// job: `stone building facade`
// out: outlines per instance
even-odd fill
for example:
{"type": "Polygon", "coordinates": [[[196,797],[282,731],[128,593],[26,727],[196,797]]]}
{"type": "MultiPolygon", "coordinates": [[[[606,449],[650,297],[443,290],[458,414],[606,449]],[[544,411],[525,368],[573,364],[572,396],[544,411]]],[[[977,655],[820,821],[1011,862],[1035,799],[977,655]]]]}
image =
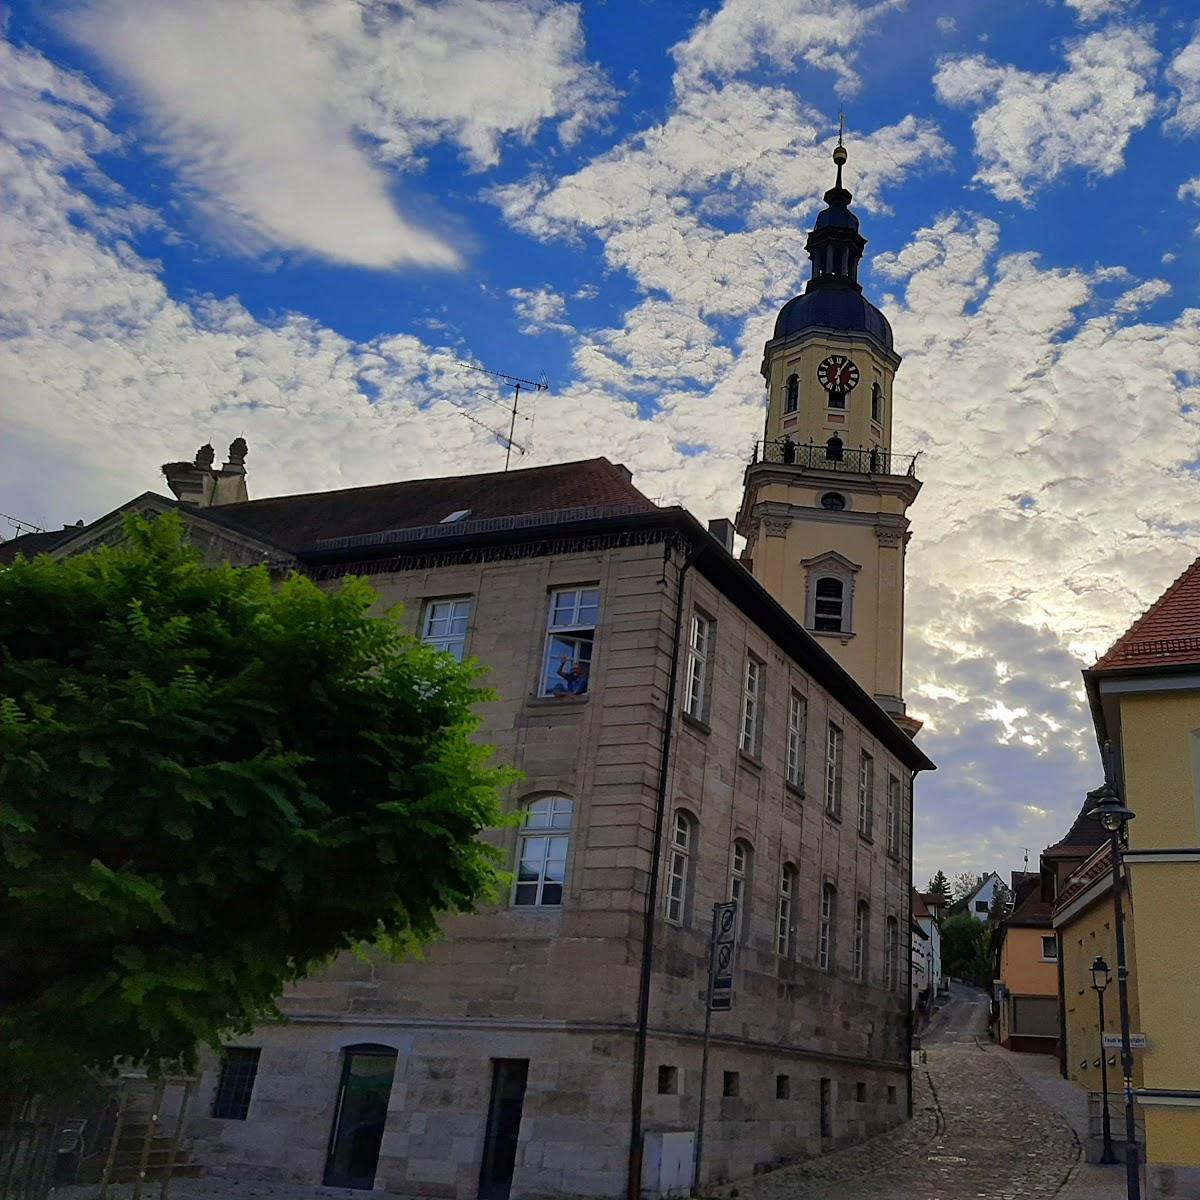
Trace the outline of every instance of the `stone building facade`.
{"type": "MultiPolygon", "coordinates": [[[[891,475],[891,380],[898,363],[883,316],[861,299],[854,274],[863,244],[839,178],[828,219],[813,237],[816,303],[787,306],[785,358],[814,335],[826,357],[870,351],[880,446],[855,458],[772,453],[770,470],[750,467],[742,515],[750,552],[735,560],[730,521],[707,531],[682,509],[656,507],[608,460],[247,501],[241,439],[218,471],[210,448],[163,469],[177,501],[146,493],[124,509],[183,512],[193,541],[213,561],[263,561],[334,586],[349,572],[370,578],[384,612],[400,602],[416,636],[488,668],[480,737],[523,775],[506,799],[518,822],[493,835],[513,873],[511,892],[475,915],[446,919],[442,937],[417,961],[345,956],[282,996],[283,1022],[260,1027],[205,1070],[188,1128],[193,1157],[215,1174],[473,1200],[688,1192],[700,1122],[710,931],[714,904],[739,901],[733,1008],[711,1013],[701,1187],[851,1143],[905,1119],[910,1101],[912,782],[933,765],[913,742],[901,695],[904,511],[917,492],[910,465],[891,475]],[[845,577],[833,628],[828,590],[845,577]]],[[[40,539],[36,549],[62,556],[119,535],[121,510],[87,527],[40,539]]],[[[812,421],[863,423],[844,372],[812,421]]],[[[779,420],[818,402],[792,390],[779,420]]]]}

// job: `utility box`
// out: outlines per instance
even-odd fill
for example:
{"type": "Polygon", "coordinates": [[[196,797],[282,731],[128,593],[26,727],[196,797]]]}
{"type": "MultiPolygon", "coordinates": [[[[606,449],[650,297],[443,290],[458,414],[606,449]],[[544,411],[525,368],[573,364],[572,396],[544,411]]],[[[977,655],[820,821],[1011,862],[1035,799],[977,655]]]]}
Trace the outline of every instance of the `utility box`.
{"type": "Polygon", "coordinates": [[[659,1197],[688,1197],[692,1189],[695,1146],[695,1134],[691,1131],[653,1131],[644,1134],[641,1195],[646,1200],[654,1200],[659,1197]]]}

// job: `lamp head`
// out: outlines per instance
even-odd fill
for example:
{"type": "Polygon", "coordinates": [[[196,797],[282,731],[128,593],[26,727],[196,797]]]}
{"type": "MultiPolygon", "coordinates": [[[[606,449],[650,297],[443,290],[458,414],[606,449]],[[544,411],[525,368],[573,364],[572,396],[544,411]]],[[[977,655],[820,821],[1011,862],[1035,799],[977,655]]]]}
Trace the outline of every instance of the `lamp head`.
{"type": "Polygon", "coordinates": [[[1096,956],[1091,967],[1092,985],[1096,991],[1102,993],[1110,982],[1110,971],[1108,965],[1101,956],[1096,956]]]}
{"type": "Polygon", "coordinates": [[[1119,832],[1129,820],[1133,819],[1135,814],[1123,804],[1114,786],[1106,780],[1100,787],[1088,793],[1088,797],[1094,804],[1089,815],[1100,822],[1103,828],[1110,833],[1119,832]]]}

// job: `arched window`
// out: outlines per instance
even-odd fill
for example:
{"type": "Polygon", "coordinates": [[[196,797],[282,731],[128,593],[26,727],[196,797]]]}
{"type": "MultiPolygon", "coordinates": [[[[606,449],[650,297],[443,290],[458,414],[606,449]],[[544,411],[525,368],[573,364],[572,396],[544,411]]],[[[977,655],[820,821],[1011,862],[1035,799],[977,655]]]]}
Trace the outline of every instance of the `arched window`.
{"type": "Polygon", "coordinates": [[[834,929],[836,910],[836,890],[832,884],[828,882],[822,885],[819,919],[817,962],[819,969],[828,971],[831,967],[834,953],[834,929]]]}
{"type": "Polygon", "coordinates": [[[854,940],[853,973],[856,980],[864,980],[866,975],[866,968],[869,939],[869,904],[864,900],[860,900],[856,906],[854,940]]]}
{"type": "Polygon", "coordinates": [[[828,631],[839,632],[843,631],[844,594],[846,588],[842,580],[829,576],[822,576],[816,581],[813,629],[820,631],[828,631]]]}
{"type": "Polygon", "coordinates": [[[897,917],[889,916],[886,921],[885,940],[884,983],[889,990],[894,990],[897,983],[897,963],[899,935],[897,917]]]}
{"type": "Polygon", "coordinates": [[[694,850],[695,832],[695,822],[685,811],[676,810],[672,824],[668,864],[666,895],[666,919],[674,924],[685,924],[688,913],[691,857],[694,850]]]}
{"type": "Polygon", "coordinates": [[[519,847],[513,902],[515,906],[556,906],[561,905],[573,807],[573,801],[564,796],[556,795],[541,798],[529,804],[525,812],[519,847]]]}
{"type": "Polygon", "coordinates": [[[844,494],[836,492],[826,492],[821,495],[820,502],[822,508],[827,510],[836,511],[844,511],[847,507],[847,502],[844,494]]]}
{"type": "Polygon", "coordinates": [[[796,412],[798,408],[799,380],[797,374],[792,374],[786,379],[785,390],[785,396],[784,413],[790,413],[796,412]]]}
{"type": "Polygon", "coordinates": [[[748,936],[750,919],[751,878],[753,850],[746,841],[739,839],[733,843],[730,876],[730,899],[737,902],[739,936],[743,941],[748,936]]]}
{"type": "Polygon", "coordinates": [[[871,407],[871,419],[877,423],[881,423],[882,419],[883,393],[879,382],[875,381],[872,386],[871,407]]]}
{"type": "Polygon", "coordinates": [[[786,958],[791,958],[793,951],[793,912],[797,888],[797,869],[791,864],[785,863],[781,869],[779,893],[777,907],[776,942],[776,953],[786,958]]]}

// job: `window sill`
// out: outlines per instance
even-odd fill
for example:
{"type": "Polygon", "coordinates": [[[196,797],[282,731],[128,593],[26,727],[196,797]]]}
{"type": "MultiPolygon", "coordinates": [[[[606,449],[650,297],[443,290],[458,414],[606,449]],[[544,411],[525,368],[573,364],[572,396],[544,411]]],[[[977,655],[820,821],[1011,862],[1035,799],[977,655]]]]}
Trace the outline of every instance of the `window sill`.
{"type": "Polygon", "coordinates": [[[856,636],[853,632],[846,631],[820,630],[806,627],[806,631],[815,637],[822,638],[836,638],[844,641],[848,641],[856,636]]]}
{"type": "Polygon", "coordinates": [[[706,736],[711,735],[711,726],[701,719],[683,711],[681,715],[683,724],[706,736]]]}
{"type": "Polygon", "coordinates": [[[874,841],[873,837],[869,834],[860,829],[858,832],[859,839],[868,844],[873,845],[874,841]]]}
{"type": "Polygon", "coordinates": [[[790,781],[785,780],[785,790],[800,800],[806,799],[806,793],[802,785],[793,783],[790,781]]]}
{"type": "Polygon", "coordinates": [[[742,763],[756,771],[761,771],[763,764],[762,759],[744,750],[739,749],[738,753],[739,759],[742,763]]]}
{"type": "Polygon", "coordinates": [[[586,705],[590,699],[589,694],[577,695],[565,694],[561,695],[539,696],[529,698],[526,703],[531,708],[575,707],[581,707],[586,705]]]}
{"type": "Polygon", "coordinates": [[[840,824],[842,823],[842,818],[840,814],[827,808],[823,810],[823,811],[826,818],[840,824]]]}

